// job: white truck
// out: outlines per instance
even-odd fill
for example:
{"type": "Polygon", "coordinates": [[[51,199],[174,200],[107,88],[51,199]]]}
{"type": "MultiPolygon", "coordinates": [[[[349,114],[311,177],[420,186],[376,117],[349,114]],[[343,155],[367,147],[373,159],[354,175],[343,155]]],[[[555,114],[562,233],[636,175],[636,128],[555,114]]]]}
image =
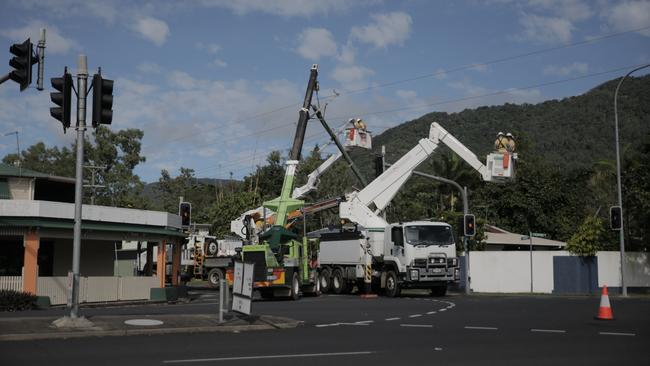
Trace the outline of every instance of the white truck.
{"type": "Polygon", "coordinates": [[[346,200],[339,205],[339,217],[355,225],[349,230],[332,231],[320,233],[320,252],[319,259],[321,288],[322,292],[342,293],[350,290],[355,284],[360,287],[371,282],[375,290],[383,290],[388,297],[398,296],[402,288],[431,289],[432,294],[440,296],[446,294],[448,284],[459,280],[460,276],[455,240],[451,226],[441,222],[418,221],[388,224],[382,216],[382,212],[420,164],[432,154],[442,142],[478,171],[484,181],[503,182],[514,178],[514,156],[509,154],[492,153],[487,156],[487,165],[482,164],[475,155],[437,123],[431,125],[429,137],[420,140],[416,146],[362,190],[346,195],[346,200]]]}

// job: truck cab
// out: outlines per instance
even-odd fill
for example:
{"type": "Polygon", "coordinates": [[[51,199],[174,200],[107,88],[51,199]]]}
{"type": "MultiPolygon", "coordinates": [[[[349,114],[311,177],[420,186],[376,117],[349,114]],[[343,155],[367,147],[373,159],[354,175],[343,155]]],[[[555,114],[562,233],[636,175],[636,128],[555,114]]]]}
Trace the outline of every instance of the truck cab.
{"type": "Polygon", "coordinates": [[[398,268],[398,273],[399,288],[430,288],[435,292],[444,292],[448,284],[459,280],[460,272],[456,255],[456,245],[452,228],[449,224],[442,222],[420,221],[409,222],[390,225],[390,235],[385,246],[386,252],[398,268]]]}

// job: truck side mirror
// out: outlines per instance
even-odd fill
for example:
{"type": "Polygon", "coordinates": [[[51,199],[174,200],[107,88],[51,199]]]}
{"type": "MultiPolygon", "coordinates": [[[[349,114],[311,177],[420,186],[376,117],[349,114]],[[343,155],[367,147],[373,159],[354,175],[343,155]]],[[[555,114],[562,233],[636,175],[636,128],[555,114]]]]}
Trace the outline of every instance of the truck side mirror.
{"type": "Polygon", "coordinates": [[[401,227],[393,227],[391,230],[391,240],[394,244],[396,246],[403,246],[404,244],[403,236],[403,232],[401,227]]]}

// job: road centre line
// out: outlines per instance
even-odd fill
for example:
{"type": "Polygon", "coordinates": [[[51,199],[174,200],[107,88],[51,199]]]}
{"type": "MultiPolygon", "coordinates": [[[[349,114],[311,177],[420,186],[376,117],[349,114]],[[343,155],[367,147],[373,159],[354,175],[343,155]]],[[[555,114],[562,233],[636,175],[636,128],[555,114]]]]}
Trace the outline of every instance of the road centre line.
{"type": "Polygon", "coordinates": [[[272,355],[260,356],[225,357],[221,358],[190,359],[180,360],[164,360],[163,363],[167,364],[180,363],[203,362],[231,361],[246,360],[267,359],[290,358],[318,357],[335,356],[367,355],[376,353],[373,351],[361,351],[357,352],[350,352],[328,353],[297,354],[272,355]]]}
{"type": "Polygon", "coordinates": [[[401,327],[413,327],[428,328],[432,328],[433,326],[434,325],[418,324],[400,324],[401,327]]]}
{"type": "Polygon", "coordinates": [[[566,333],[566,330],[562,330],[544,329],[531,329],[531,332],[551,333],[566,333]]]}
{"type": "Polygon", "coordinates": [[[447,310],[446,308],[443,308],[439,310],[439,311],[443,312],[447,310]]]}
{"type": "Polygon", "coordinates": [[[391,318],[386,318],[385,321],[392,321],[402,319],[399,317],[395,317],[391,318]]]}
{"type": "Polygon", "coordinates": [[[414,315],[409,315],[409,318],[413,318],[420,317],[423,315],[421,314],[412,314],[414,315]]]}
{"type": "Polygon", "coordinates": [[[498,328],[494,327],[490,327],[472,326],[467,326],[463,327],[466,329],[479,330],[498,330],[498,328]]]}
{"type": "Polygon", "coordinates": [[[599,332],[600,335],[605,335],[622,336],[634,336],[637,334],[633,333],[625,333],[607,332],[599,332]]]}
{"type": "Polygon", "coordinates": [[[435,314],[438,312],[434,311],[430,311],[425,314],[429,315],[435,314]]]}

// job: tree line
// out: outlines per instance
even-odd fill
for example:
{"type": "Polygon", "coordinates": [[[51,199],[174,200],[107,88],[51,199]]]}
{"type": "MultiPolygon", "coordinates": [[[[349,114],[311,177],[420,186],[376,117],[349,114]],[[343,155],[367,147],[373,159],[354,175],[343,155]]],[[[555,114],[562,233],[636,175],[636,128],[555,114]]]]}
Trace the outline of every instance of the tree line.
{"type": "MultiPolygon", "coordinates": [[[[373,143],[376,153],[384,144],[387,150],[386,161],[392,164],[421,138],[427,136],[430,123],[436,120],[479,156],[485,156],[492,148],[492,137],[500,130],[514,133],[518,143],[517,179],[510,184],[490,184],[482,182],[476,172],[448,149],[441,148],[417,170],[453,180],[468,188],[470,195],[470,211],[477,216],[480,229],[489,224],[514,232],[545,232],[553,239],[567,241],[569,250],[588,256],[597,250],[618,248],[618,235],[609,229],[609,207],[616,203],[616,173],[613,149],[612,112],[610,107],[616,80],[603,84],[580,96],[532,105],[511,105],[484,107],[453,113],[431,113],[375,136],[373,143]]],[[[211,224],[214,236],[229,235],[230,222],[245,211],[259,206],[265,201],[279,195],[284,175],[284,156],[278,151],[271,152],[264,161],[240,181],[198,179],[192,169],[181,167],[177,176],[163,169],[157,182],[145,184],[133,170],[147,159],[140,152],[143,131],[135,129],[112,131],[101,125],[85,143],[86,164],[104,167],[97,172],[96,183],[107,187],[94,193],[95,204],[158,210],[177,213],[179,196],[193,204],[193,222],[211,224]]],[[[650,247],[650,111],[650,77],[630,78],[619,98],[622,142],[622,179],[627,250],[647,251],[650,247]]],[[[462,205],[457,192],[450,186],[419,177],[412,177],[387,209],[388,221],[424,219],[444,220],[457,227],[462,205]]],[[[42,141],[21,151],[21,166],[41,172],[63,176],[74,176],[75,147],[47,147],[42,141]]],[[[346,163],[339,161],[323,175],[318,189],[304,198],[309,203],[340,196],[360,187],[346,163]]],[[[299,166],[296,185],[305,184],[307,175],[325,160],[317,146],[311,146],[299,166]]],[[[306,217],[308,231],[339,224],[336,208],[306,217]]],[[[351,151],[352,157],[368,180],[374,179],[373,153],[360,149],[351,151]]],[[[13,164],[19,159],[15,153],[3,157],[3,163],[13,164]]],[[[478,250],[482,247],[483,230],[473,243],[478,250]]],[[[91,193],[86,189],[84,200],[89,203],[91,193]]]]}

